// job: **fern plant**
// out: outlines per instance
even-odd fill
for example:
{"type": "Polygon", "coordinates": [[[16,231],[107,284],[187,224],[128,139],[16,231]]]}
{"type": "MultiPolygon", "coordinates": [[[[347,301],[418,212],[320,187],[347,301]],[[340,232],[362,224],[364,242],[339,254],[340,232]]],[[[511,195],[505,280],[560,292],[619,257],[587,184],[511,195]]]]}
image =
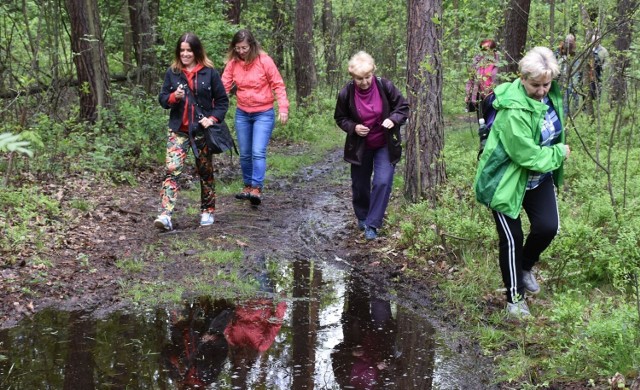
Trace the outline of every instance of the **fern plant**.
{"type": "Polygon", "coordinates": [[[22,140],[20,135],[9,133],[8,132],[0,134],[0,152],[16,152],[28,155],[29,157],[33,157],[33,152],[26,147],[30,145],[30,142],[22,140]]]}

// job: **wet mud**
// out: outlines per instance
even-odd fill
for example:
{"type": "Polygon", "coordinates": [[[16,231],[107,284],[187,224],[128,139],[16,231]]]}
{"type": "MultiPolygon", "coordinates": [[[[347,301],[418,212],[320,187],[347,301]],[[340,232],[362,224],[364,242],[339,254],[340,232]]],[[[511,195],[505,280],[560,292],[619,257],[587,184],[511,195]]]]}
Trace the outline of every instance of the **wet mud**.
{"type": "MultiPolygon", "coordinates": [[[[198,227],[198,220],[183,210],[192,200],[183,199],[182,208],[174,219],[175,232],[158,233],[151,227],[157,200],[157,175],[128,195],[124,190],[97,195],[99,207],[78,225],[89,225],[86,236],[70,236],[66,247],[51,250],[57,270],[49,270],[42,285],[33,283],[33,270],[29,262],[3,271],[2,288],[8,298],[1,306],[0,355],[0,389],[58,388],[63,389],[123,388],[140,389],[206,388],[217,389],[495,389],[490,362],[481,356],[476,343],[451,336],[456,325],[448,323],[430,303],[430,284],[407,279],[396,264],[380,257],[393,238],[385,235],[373,242],[364,242],[351,211],[348,169],[337,150],[315,166],[305,168],[292,178],[269,178],[263,204],[257,208],[228,196],[219,197],[215,225],[206,229],[198,227]],[[197,263],[198,246],[181,248],[180,255],[151,264],[141,272],[130,276],[114,265],[121,258],[139,258],[148,261],[162,251],[170,236],[199,241],[224,249],[242,249],[244,277],[254,280],[260,291],[253,296],[227,300],[216,296],[185,296],[183,306],[136,307],[120,294],[129,281],[185,280],[185,275],[211,273],[210,283],[220,283],[215,276],[225,271],[223,265],[197,263]],[[81,254],[93,260],[92,268],[83,263],[81,254]],[[30,295],[23,292],[26,285],[32,286],[30,295]]],[[[221,164],[218,181],[240,168],[221,164]]]]}

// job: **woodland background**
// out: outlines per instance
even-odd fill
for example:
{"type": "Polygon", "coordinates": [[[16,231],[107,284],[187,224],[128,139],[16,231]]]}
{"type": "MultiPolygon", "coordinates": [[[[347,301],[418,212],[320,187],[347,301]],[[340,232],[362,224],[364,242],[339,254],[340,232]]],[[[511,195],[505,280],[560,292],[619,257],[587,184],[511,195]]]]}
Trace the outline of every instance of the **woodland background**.
{"type": "Polygon", "coordinates": [[[136,185],[138,173],[161,165],[167,116],[157,103],[157,93],[179,36],[187,30],[198,34],[215,66],[222,69],[230,37],[241,27],[249,27],[282,71],[293,106],[290,124],[277,130],[273,137],[301,143],[312,142],[312,131],[334,131],[332,116],[336,93],[348,78],[345,62],[358,50],[366,50],[375,57],[379,75],[390,78],[406,93],[413,111],[407,128],[403,176],[396,181],[396,189],[407,201],[390,212],[389,222],[402,232],[398,244],[414,261],[428,266],[433,258],[445,258],[456,272],[441,281],[442,293],[455,316],[460,316],[488,354],[495,354],[502,380],[523,383],[533,388],[559,381],[603,384],[618,371],[629,380],[638,376],[640,364],[640,306],[638,276],[640,269],[640,180],[638,174],[640,155],[637,132],[638,80],[637,33],[637,1],[514,0],[486,2],[463,0],[356,1],[348,0],[196,0],[192,1],[136,0],[7,0],[0,4],[0,166],[3,178],[0,193],[0,254],[5,268],[27,257],[36,261],[40,230],[60,217],[55,197],[44,192],[42,187],[86,174],[121,185],[136,185]],[[482,38],[496,38],[502,56],[501,77],[506,81],[516,76],[517,62],[526,50],[539,44],[555,49],[568,32],[575,33],[583,78],[587,84],[594,33],[610,52],[601,99],[595,102],[583,91],[582,107],[567,120],[568,141],[573,151],[567,170],[567,183],[561,194],[562,233],[547,252],[548,261],[540,274],[550,291],[541,297],[536,322],[515,330],[504,325],[500,314],[486,309],[502,293],[486,294],[486,285],[499,287],[494,232],[490,214],[474,200],[472,184],[477,146],[475,114],[464,114],[464,84],[469,75],[469,64],[482,38]]]}

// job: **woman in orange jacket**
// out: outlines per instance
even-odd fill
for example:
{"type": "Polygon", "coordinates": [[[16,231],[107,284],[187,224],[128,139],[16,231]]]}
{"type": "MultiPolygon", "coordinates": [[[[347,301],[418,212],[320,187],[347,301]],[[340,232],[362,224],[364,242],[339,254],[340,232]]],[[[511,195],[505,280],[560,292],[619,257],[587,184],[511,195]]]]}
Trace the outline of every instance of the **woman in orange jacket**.
{"type": "Polygon", "coordinates": [[[262,49],[252,34],[244,29],[237,32],[232,39],[228,51],[227,57],[228,61],[222,76],[222,82],[227,93],[236,87],[237,107],[235,117],[235,126],[240,152],[240,162],[243,176],[244,188],[235,198],[242,199],[249,199],[252,205],[259,205],[262,200],[262,193],[266,168],[266,151],[275,123],[274,94],[278,104],[278,119],[283,125],[287,122],[289,105],[284,82],[274,62],[262,49]]]}

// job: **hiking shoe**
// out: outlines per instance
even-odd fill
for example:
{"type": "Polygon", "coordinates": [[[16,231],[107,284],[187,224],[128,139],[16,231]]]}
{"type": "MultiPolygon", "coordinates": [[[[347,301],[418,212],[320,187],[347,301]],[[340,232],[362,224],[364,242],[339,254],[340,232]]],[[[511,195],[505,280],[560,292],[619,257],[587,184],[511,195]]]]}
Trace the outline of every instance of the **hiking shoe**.
{"type": "Polygon", "coordinates": [[[157,217],[154,222],[154,226],[159,229],[163,231],[170,231],[173,229],[170,216],[162,214],[157,217]]]}
{"type": "Polygon", "coordinates": [[[256,206],[261,204],[262,194],[262,189],[258,187],[252,187],[249,194],[249,199],[252,205],[256,206]]]}
{"type": "Polygon", "coordinates": [[[357,223],[357,226],[360,231],[364,231],[366,227],[365,220],[361,220],[359,219],[357,223]]]}
{"type": "Polygon", "coordinates": [[[517,319],[532,319],[533,317],[530,312],[526,302],[527,301],[521,300],[515,303],[507,303],[506,309],[508,316],[517,319]]]}
{"type": "Polygon", "coordinates": [[[522,279],[524,287],[526,291],[532,294],[536,294],[540,292],[540,288],[534,276],[532,271],[524,271],[523,269],[522,274],[522,279]]]}
{"type": "Polygon", "coordinates": [[[236,200],[237,199],[244,200],[249,199],[251,190],[253,188],[249,185],[245,185],[241,192],[235,195],[236,200]]]}
{"type": "Polygon", "coordinates": [[[369,240],[373,240],[377,238],[378,237],[377,233],[377,229],[373,227],[367,226],[365,225],[364,233],[365,237],[365,239],[369,240]]]}
{"type": "Polygon", "coordinates": [[[213,224],[214,222],[214,217],[213,213],[207,212],[203,212],[201,215],[200,226],[208,226],[213,224]]]}

